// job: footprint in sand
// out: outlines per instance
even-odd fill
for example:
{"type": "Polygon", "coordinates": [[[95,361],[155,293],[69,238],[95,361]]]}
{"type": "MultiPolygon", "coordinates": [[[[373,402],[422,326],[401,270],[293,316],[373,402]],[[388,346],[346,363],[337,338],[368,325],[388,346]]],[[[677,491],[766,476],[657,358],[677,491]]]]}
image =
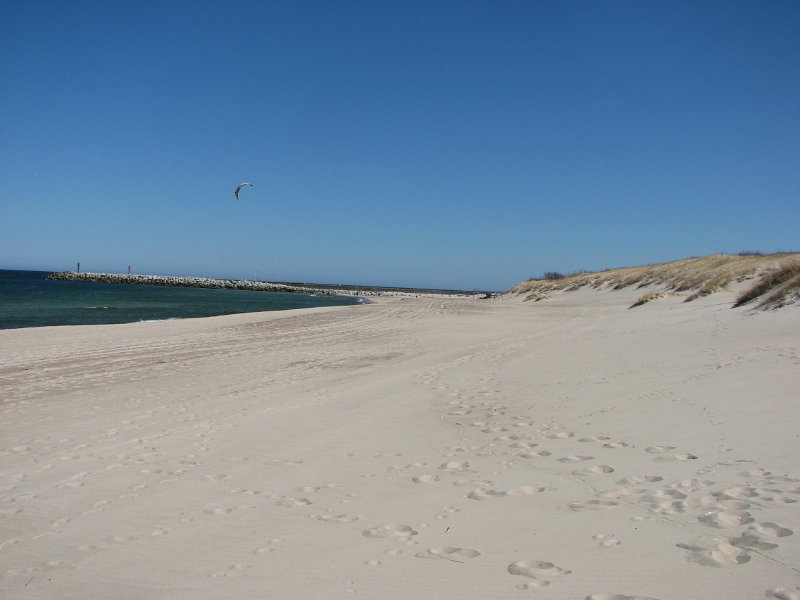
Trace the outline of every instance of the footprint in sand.
{"type": "Polygon", "coordinates": [[[727,510],[721,509],[719,510],[711,510],[698,517],[698,520],[706,525],[717,528],[737,527],[754,522],[754,518],[752,517],[751,513],[745,510],[727,510]]]}
{"type": "Polygon", "coordinates": [[[233,489],[228,492],[230,494],[246,495],[249,496],[260,495],[262,491],[247,489],[233,489]]]}
{"type": "Polygon", "coordinates": [[[689,453],[679,453],[677,454],[673,454],[667,455],[663,454],[658,456],[654,459],[657,462],[687,461],[692,460],[697,460],[699,457],[696,455],[689,453]]]}
{"type": "Polygon", "coordinates": [[[583,502],[576,502],[568,503],[569,508],[574,511],[603,509],[616,507],[619,503],[611,500],[595,499],[591,499],[583,502]]]}
{"type": "Polygon", "coordinates": [[[322,485],[308,485],[297,488],[295,491],[302,493],[313,493],[322,491],[327,490],[335,489],[337,487],[336,484],[324,484],[322,485]]]}
{"type": "Polygon", "coordinates": [[[503,495],[502,493],[495,490],[489,489],[480,489],[469,492],[466,496],[467,498],[480,501],[503,495]]]}
{"type": "Polygon", "coordinates": [[[764,541],[759,534],[751,530],[744,532],[741,536],[729,538],[728,541],[734,547],[746,550],[765,551],[778,548],[778,544],[764,541]]]}
{"type": "Polygon", "coordinates": [[[338,523],[346,523],[358,521],[359,517],[350,515],[342,514],[335,515],[333,514],[324,514],[320,515],[310,515],[310,518],[321,522],[338,523]]]}
{"type": "Polygon", "coordinates": [[[215,572],[209,574],[208,577],[213,578],[218,578],[241,574],[246,570],[251,568],[253,566],[251,565],[240,563],[236,563],[238,564],[230,565],[227,569],[215,572]]]}
{"type": "Polygon", "coordinates": [[[10,539],[0,543],[0,550],[2,550],[6,548],[14,545],[18,543],[18,539],[10,539]]]}
{"type": "Polygon", "coordinates": [[[480,552],[474,549],[455,547],[434,547],[422,552],[417,553],[415,556],[419,558],[442,559],[450,561],[463,563],[467,560],[480,556],[480,552]]]}
{"type": "Polygon", "coordinates": [[[696,455],[689,453],[680,453],[678,454],[674,454],[673,457],[674,460],[682,461],[697,460],[699,457],[696,455]]]}
{"type": "Polygon", "coordinates": [[[677,544],[677,547],[688,551],[687,561],[694,562],[703,566],[717,567],[728,566],[734,566],[744,564],[751,560],[751,556],[745,549],[735,546],[728,541],[723,541],[715,544],[713,541],[707,545],[703,543],[699,545],[683,544],[677,544]]]}
{"type": "Polygon", "coordinates": [[[526,496],[536,494],[544,491],[547,489],[542,486],[522,486],[505,491],[500,491],[492,489],[479,489],[469,492],[466,496],[467,498],[475,500],[486,500],[492,498],[511,496],[526,496]]]}
{"type": "Polygon", "coordinates": [[[283,538],[274,538],[265,545],[254,550],[253,549],[253,554],[259,556],[263,556],[275,550],[275,546],[279,544],[284,541],[283,538]]]}
{"type": "Polygon", "coordinates": [[[437,475],[424,474],[422,475],[413,477],[412,480],[414,483],[421,484],[426,484],[438,482],[441,478],[437,475]]]}
{"type": "Polygon", "coordinates": [[[544,458],[552,456],[552,452],[545,450],[537,450],[539,451],[528,452],[524,452],[519,455],[520,458],[544,458]]]}
{"type": "Polygon", "coordinates": [[[61,529],[66,525],[71,522],[71,518],[66,517],[51,521],[51,529],[61,529]]]}
{"type": "Polygon", "coordinates": [[[510,448],[519,449],[526,449],[526,450],[534,448],[538,446],[538,443],[524,440],[518,440],[509,445],[510,448]]]}
{"type": "Polygon", "coordinates": [[[85,483],[81,482],[69,481],[70,482],[65,482],[57,485],[57,488],[61,490],[68,489],[73,489],[83,487],[85,483]]]}
{"type": "Polygon", "coordinates": [[[440,465],[439,469],[452,474],[470,473],[476,471],[470,470],[470,462],[460,462],[450,461],[452,462],[447,462],[440,465]]]}
{"type": "Polygon", "coordinates": [[[418,532],[414,530],[411,526],[399,524],[389,524],[375,527],[363,531],[362,534],[365,537],[377,539],[388,539],[409,540],[412,536],[416,536],[418,532]]]}
{"type": "Polygon", "coordinates": [[[121,535],[117,535],[106,538],[104,541],[111,543],[123,544],[131,542],[138,540],[138,536],[134,535],[127,535],[123,534],[121,535]]]}
{"type": "Polygon", "coordinates": [[[624,448],[629,447],[629,444],[625,442],[607,442],[603,444],[604,449],[605,448],[615,449],[618,448],[624,448]]]}
{"type": "Polygon", "coordinates": [[[388,472],[401,472],[416,469],[420,469],[426,467],[427,463],[415,462],[404,465],[391,466],[388,470],[388,472]]]}
{"type": "Polygon", "coordinates": [[[671,483],[668,487],[692,492],[699,491],[700,489],[714,485],[717,482],[710,480],[702,480],[694,478],[684,479],[671,483]]]}
{"type": "Polygon", "coordinates": [[[448,519],[452,515],[460,512],[460,509],[454,506],[448,506],[450,505],[442,507],[442,512],[435,518],[441,520],[448,519]]]}
{"type": "Polygon", "coordinates": [[[575,434],[572,432],[557,432],[551,434],[547,436],[549,439],[566,439],[574,437],[575,434]]]}
{"type": "Polygon", "coordinates": [[[800,600],[800,586],[796,586],[793,588],[780,586],[769,589],[765,593],[766,598],[773,598],[777,600],[800,600]]]}
{"type": "Polygon", "coordinates": [[[800,480],[784,475],[774,475],[773,473],[762,468],[761,468],[739,473],[743,476],[750,478],[760,478],[768,480],[772,482],[797,483],[800,480]]]}
{"type": "Polygon", "coordinates": [[[774,522],[764,522],[752,528],[759,533],[765,535],[772,537],[785,537],[793,535],[793,531],[774,522]]]}
{"type": "Polygon", "coordinates": [[[291,507],[295,507],[308,506],[314,504],[306,498],[302,497],[298,498],[292,497],[283,497],[276,502],[276,506],[291,507]]]}
{"type": "Polygon", "coordinates": [[[614,594],[610,594],[598,593],[587,596],[585,600],[659,600],[655,598],[648,596],[630,595],[614,594]]]}
{"type": "Polygon", "coordinates": [[[452,483],[457,487],[472,486],[476,486],[480,488],[485,488],[490,487],[494,483],[490,480],[459,480],[452,483]]]}
{"type": "Polygon", "coordinates": [[[587,468],[581,472],[586,472],[596,474],[609,474],[614,472],[615,470],[614,468],[608,465],[598,465],[587,468]]]}
{"type": "Polygon", "coordinates": [[[530,559],[517,561],[509,565],[507,570],[511,574],[530,578],[532,581],[519,585],[520,589],[538,588],[550,585],[549,578],[559,576],[571,574],[571,570],[566,570],[550,562],[530,559]]]}
{"type": "Polygon", "coordinates": [[[667,488],[657,490],[650,495],[648,495],[658,501],[683,500],[687,498],[687,495],[680,491],[675,489],[667,488]]]}
{"type": "Polygon", "coordinates": [[[230,506],[209,508],[202,511],[206,514],[214,516],[220,516],[227,515],[235,511],[240,510],[248,510],[255,509],[257,506],[249,505],[241,505],[237,506],[230,506]]]}
{"type": "Polygon", "coordinates": [[[569,455],[558,459],[558,461],[564,463],[574,462],[587,461],[594,460],[595,457],[591,456],[581,455],[569,455]]]}
{"type": "Polygon", "coordinates": [[[621,545],[621,541],[611,534],[598,534],[591,537],[596,540],[600,546],[607,547],[611,547],[621,545]]]}
{"type": "Polygon", "coordinates": [[[676,448],[672,446],[651,446],[644,449],[645,452],[652,454],[663,454],[670,451],[676,448]]]}
{"type": "Polygon", "coordinates": [[[548,488],[541,486],[526,485],[515,488],[513,488],[504,492],[504,495],[515,497],[516,496],[527,496],[537,494],[543,492],[548,488]]]}
{"type": "Polygon", "coordinates": [[[736,486],[714,493],[714,496],[722,500],[730,499],[737,500],[744,500],[757,497],[760,495],[760,490],[751,486],[742,485],[740,486],[736,486]]]}

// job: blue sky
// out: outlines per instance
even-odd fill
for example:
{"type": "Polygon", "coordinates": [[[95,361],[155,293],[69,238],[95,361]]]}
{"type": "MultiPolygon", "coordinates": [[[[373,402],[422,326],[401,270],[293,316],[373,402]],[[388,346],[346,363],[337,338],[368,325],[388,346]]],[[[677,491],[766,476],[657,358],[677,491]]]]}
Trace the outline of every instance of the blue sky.
{"type": "Polygon", "coordinates": [[[596,270],[721,252],[800,250],[800,2],[564,2],[428,1],[50,2],[13,0],[3,5],[0,35],[0,268],[69,269],[81,260],[83,270],[150,273],[471,289],[503,289],[545,271],[596,270]],[[236,203],[232,191],[239,181],[253,181],[236,203]]]}

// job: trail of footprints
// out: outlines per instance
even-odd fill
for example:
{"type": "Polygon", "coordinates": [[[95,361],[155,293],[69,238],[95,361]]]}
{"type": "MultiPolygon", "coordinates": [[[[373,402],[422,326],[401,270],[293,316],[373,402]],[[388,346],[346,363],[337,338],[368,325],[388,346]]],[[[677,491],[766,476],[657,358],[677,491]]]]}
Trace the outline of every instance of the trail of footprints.
{"type": "MultiPolygon", "coordinates": [[[[485,444],[466,444],[443,449],[442,455],[450,458],[463,455],[509,457],[500,462],[500,471],[520,461],[578,478],[592,477],[593,485],[600,489],[590,499],[568,503],[571,511],[612,510],[623,503],[637,506],[644,513],[633,520],[648,520],[659,516],[687,518],[687,531],[708,528],[710,533],[677,545],[691,563],[712,567],[740,565],[751,561],[754,555],[779,550],[781,540],[794,534],[793,530],[777,522],[758,518],[760,511],[793,505],[800,500],[800,480],[756,468],[734,474],[735,484],[723,485],[702,476],[734,466],[738,463],[719,463],[713,468],[697,469],[694,477],[668,481],[660,474],[615,475],[611,451],[643,452],[651,456],[655,472],[662,463],[690,463],[700,457],[670,445],[654,445],[639,449],[627,442],[600,435],[578,437],[578,433],[558,428],[553,417],[538,425],[530,417],[511,415],[502,402],[485,399],[492,397],[491,378],[482,378],[476,391],[453,389],[442,381],[441,373],[464,363],[463,359],[420,379],[421,383],[435,388],[448,399],[442,401],[442,420],[458,427],[462,438],[465,428],[478,433],[468,439],[489,438],[485,444]],[[579,445],[595,448],[596,452],[578,452],[579,445]],[[565,442],[567,452],[558,447],[565,442]]],[[[547,492],[547,487],[534,484],[505,489],[486,479],[466,460],[443,462],[437,469],[413,475],[410,480],[417,485],[449,484],[468,488],[464,495],[467,500],[489,501],[504,497],[533,495],[547,492]]],[[[570,573],[568,569],[543,560],[525,559],[509,564],[508,573],[527,579],[517,587],[528,589],[549,586],[552,580],[570,573]]],[[[778,587],[764,592],[767,597],[783,600],[800,600],[800,588],[793,590],[778,587]]],[[[656,600],[645,596],[594,593],[585,600],[656,600]]],[[[624,543],[613,534],[599,533],[591,537],[599,546],[610,549],[624,543]]],[[[431,557],[431,550],[416,555],[431,557]]]]}
{"type": "MultiPolygon", "coordinates": [[[[622,501],[635,503],[651,514],[687,515],[714,531],[715,535],[701,536],[678,545],[690,562],[709,567],[742,565],[752,560],[753,554],[777,550],[782,539],[795,534],[792,530],[774,521],[762,521],[757,518],[759,509],[771,506],[795,504],[800,498],[799,480],[758,469],[738,473],[744,481],[739,485],[718,487],[713,480],[694,478],[665,482],[662,476],[650,474],[630,476],[614,480],[612,489],[599,492],[587,501],[570,503],[569,508],[574,511],[613,509],[622,501]]],[[[499,488],[490,480],[478,479],[478,470],[468,460],[445,460],[432,473],[412,475],[411,481],[417,485],[449,483],[467,500],[489,501],[504,497],[531,496],[547,492],[546,486],[527,485],[506,489],[499,488]]],[[[538,441],[516,434],[495,436],[490,444],[494,449],[505,448],[513,460],[547,460],[563,469],[595,460],[590,454],[559,454],[557,444],[576,437],[569,431],[542,431],[538,441]],[[553,451],[545,451],[539,446],[546,443],[553,451]]],[[[360,526],[363,538],[389,540],[401,545],[384,553],[395,558],[405,553],[401,546],[418,546],[419,529],[407,524],[361,525],[359,516],[330,511],[308,514],[316,522],[360,526]]],[[[518,560],[508,565],[508,573],[524,580],[516,586],[522,589],[544,588],[571,572],[567,568],[537,558],[518,560]]],[[[263,494],[257,490],[234,488],[229,490],[230,496],[271,499],[278,508],[297,509],[312,507],[314,494],[337,489],[335,484],[299,487],[288,494],[263,494]]],[[[483,555],[479,549],[455,546],[434,546],[412,553],[415,558],[460,563],[466,563],[483,555]]],[[[84,552],[95,552],[115,546],[137,542],[142,536],[139,532],[109,536],[97,544],[84,544],[78,549],[84,552]]],[[[45,570],[71,567],[58,560],[31,567],[6,569],[5,576],[28,575],[45,570]]],[[[234,512],[257,508],[252,504],[207,506],[201,513],[213,517],[224,517],[234,512]]],[[[241,561],[208,574],[211,579],[245,574],[253,565],[241,561]]],[[[636,450],[627,444],[614,442],[603,436],[576,439],[581,444],[594,444],[603,448],[636,450]]],[[[479,454],[483,447],[464,444],[443,449],[441,455],[452,458],[468,452],[479,454]]],[[[590,468],[570,471],[578,476],[587,474],[612,476],[615,471],[610,465],[596,465],[590,468]]],[[[595,534],[592,539],[601,547],[610,549],[623,543],[611,533],[595,534]]],[[[768,598],[799,600],[798,592],[777,587],[767,591],[768,598]]],[[[647,447],[644,451],[657,457],[671,454],[678,460],[687,460],[672,447],[647,447]]],[[[411,473],[427,469],[429,464],[418,462],[391,468],[390,473],[411,473]]],[[[254,556],[267,556],[284,540],[276,538],[253,550],[254,556]]],[[[645,597],[614,594],[592,594],[587,600],[645,599],[645,597]]],[[[454,504],[442,508],[436,518],[444,521],[461,510],[454,504]]],[[[51,522],[51,532],[57,534],[71,522],[68,517],[51,522]]],[[[212,483],[223,483],[229,478],[224,474],[209,474],[201,477],[212,483]]],[[[84,514],[102,510],[111,502],[104,499],[95,503],[84,514]]],[[[169,527],[157,526],[148,535],[154,537],[169,535],[169,527]]],[[[0,550],[17,542],[13,539],[0,542],[0,550]]],[[[367,566],[380,567],[382,560],[367,561],[367,566]]],[[[87,475],[82,472],[69,479],[78,481],[87,475]]],[[[147,488],[146,484],[139,484],[131,490],[147,488]]],[[[191,522],[195,518],[185,517],[182,522],[191,522]]]]}
{"type": "MultiPolygon", "coordinates": [[[[508,488],[485,478],[468,458],[490,456],[497,458],[500,472],[522,462],[577,478],[590,477],[599,489],[591,499],[568,503],[570,511],[613,510],[622,503],[633,504],[642,510],[641,520],[661,516],[682,516],[710,532],[676,545],[692,563],[709,567],[734,566],[749,563],[755,555],[776,551],[783,540],[795,532],[779,522],[757,518],[763,509],[793,505],[800,500],[800,481],[760,469],[739,472],[740,483],[720,487],[699,469],[698,477],[669,481],[656,473],[619,476],[613,465],[613,452],[645,452],[655,465],[698,460],[697,455],[669,445],[642,448],[602,435],[583,436],[558,427],[553,417],[542,422],[528,416],[512,415],[498,396],[498,387],[492,377],[481,377],[479,386],[470,390],[451,389],[441,378],[446,370],[464,365],[472,359],[469,354],[419,379],[420,383],[433,387],[448,399],[442,402],[442,420],[470,433],[466,442],[442,449],[443,463],[417,462],[391,468],[388,475],[408,477],[412,485],[450,485],[464,502],[502,502],[504,498],[536,496],[548,493],[548,487],[531,483],[508,488]]],[[[268,501],[278,509],[308,511],[308,518],[325,526],[352,526],[367,540],[384,540],[393,545],[383,555],[394,558],[410,552],[415,558],[463,564],[482,557],[480,549],[457,546],[420,547],[421,530],[428,525],[364,523],[359,516],[317,507],[316,495],[336,489],[334,484],[300,487],[285,494],[263,494],[258,490],[235,488],[228,493],[247,502],[209,505],[196,515],[184,515],[180,522],[189,523],[198,518],[225,518],[235,512],[256,509],[255,502],[268,501]]],[[[538,557],[518,560],[507,565],[507,573],[520,581],[519,589],[544,588],[571,574],[569,569],[538,557]]],[[[144,452],[135,455],[120,454],[117,458],[127,464],[142,463],[141,475],[163,484],[189,473],[199,465],[196,454],[169,468],[149,465],[152,458],[144,452]]],[[[147,532],[120,533],[80,547],[81,552],[95,552],[112,547],[136,542],[144,536],[157,537],[169,535],[172,528],[160,525],[147,532]]],[[[28,575],[43,570],[70,567],[57,560],[32,567],[6,569],[0,576],[28,575]]],[[[211,579],[245,574],[253,565],[246,562],[237,562],[207,574],[211,579]]],[[[624,542],[611,533],[597,533],[591,539],[608,553],[624,542]]],[[[781,600],[800,600],[800,589],[776,587],[765,592],[766,597],[781,600]]],[[[650,597],[609,593],[593,593],[585,600],[657,600],[650,597]]],[[[253,557],[265,557],[278,549],[285,539],[274,538],[252,550],[253,557]]],[[[199,451],[218,425],[214,420],[198,424],[199,451]]],[[[446,523],[461,511],[457,501],[441,508],[435,518],[446,523]]],[[[80,486],[89,473],[83,471],[57,484],[64,491],[80,486]]],[[[61,460],[95,460],[91,455],[79,454],[86,446],[73,446],[61,460]]],[[[70,523],[70,518],[54,519],[45,535],[57,534],[70,523]]],[[[211,484],[224,484],[230,478],[222,472],[202,475],[211,484]]],[[[149,484],[140,482],[117,500],[133,499],[149,484]]],[[[86,509],[83,516],[104,510],[111,500],[101,500],[86,509]]],[[[16,515],[21,509],[14,507],[0,510],[0,518],[16,515]]],[[[17,544],[17,539],[0,540],[0,551],[17,544]]],[[[117,440],[118,429],[107,431],[108,441],[117,440]]],[[[383,561],[375,559],[364,564],[379,568],[383,561]]],[[[15,446],[6,452],[26,452],[28,448],[15,446]]],[[[295,465],[301,462],[286,460],[280,464],[295,465]]],[[[152,418],[152,410],[138,418],[152,418]]],[[[24,502],[24,496],[14,497],[15,502],[24,502]]],[[[14,491],[14,481],[6,491],[14,491]]]]}

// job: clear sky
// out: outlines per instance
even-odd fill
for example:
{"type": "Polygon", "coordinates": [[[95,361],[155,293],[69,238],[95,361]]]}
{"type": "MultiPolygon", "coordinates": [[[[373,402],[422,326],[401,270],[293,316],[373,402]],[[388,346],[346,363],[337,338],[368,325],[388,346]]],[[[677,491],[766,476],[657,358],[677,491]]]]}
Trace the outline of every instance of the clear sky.
{"type": "Polygon", "coordinates": [[[800,2],[794,1],[720,2],[343,0],[339,1],[69,1],[9,0],[0,13],[0,268],[71,270],[79,260],[84,270],[170,274],[470,289],[503,289],[545,271],[595,270],[724,252],[800,250],[800,2]],[[255,183],[235,202],[232,191],[241,180],[255,183]]]}

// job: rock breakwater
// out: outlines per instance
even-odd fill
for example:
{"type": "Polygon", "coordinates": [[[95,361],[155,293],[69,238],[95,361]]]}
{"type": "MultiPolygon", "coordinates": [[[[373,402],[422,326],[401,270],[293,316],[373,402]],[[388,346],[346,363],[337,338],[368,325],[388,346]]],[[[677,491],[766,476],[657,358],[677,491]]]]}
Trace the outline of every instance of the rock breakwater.
{"type": "Polygon", "coordinates": [[[289,283],[228,279],[218,279],[188,276],[163,276],[159,275],[103,273],[64,271],[49,274],[47,279],[57,280],[138,285],[211,288],[275,292],[357,296],[423,296],[432,297],[455,296],[474,296],[482,293],[487,298],[491,293],[474,291],[470,292],[454,290],[440,290],[409,288],[385,288],[369,286],[289,283]]]}
{"type": "Polygon", "coordinates": [[[187,276],[169,276],[134,274],[120,274],[64,271],[49,274],[47,279],[58,280],[120,284],[208,288],[297,293],[337,294],[336,290],[328,289],[320,289],[308,287],[266,282],[246,280],[221,279],[187,276]]]}

